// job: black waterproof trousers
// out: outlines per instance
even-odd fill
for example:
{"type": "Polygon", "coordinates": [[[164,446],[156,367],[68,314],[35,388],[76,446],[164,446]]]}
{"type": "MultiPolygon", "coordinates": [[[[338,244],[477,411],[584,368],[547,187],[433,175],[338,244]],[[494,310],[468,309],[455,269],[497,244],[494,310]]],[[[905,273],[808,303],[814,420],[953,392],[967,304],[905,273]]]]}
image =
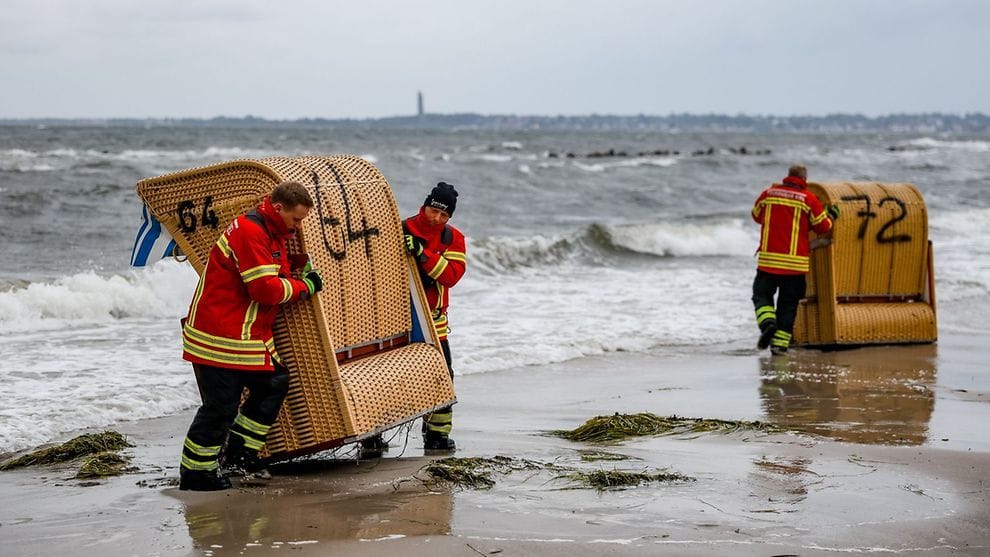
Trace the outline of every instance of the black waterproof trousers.
{"type": "Polygon", "coordinates": [[[761,309],[766,307],[775,308],[776,330],[788,333],[788,340],[793,329],[799,301],[804,297],[806,289],[806,278],[805,274],[795,275],[780,275],[758,270],[753,285],[753,293],[752,300],[759,315],[761,309]],[[777,296],[776,305],[774,301],[775,293],[777,296]]]}
{"type": "Polygon", "coordinates": [[[256,450],[264,443],[265,434],[276,418],[289,387],[288,369],[276,363],[274,372],[248,372],[199,364],[198,380],[203,403],[197,412],[189,428],[183,449],[182,467],[191,470],[213,470],[217,468],[217,458],[231,428],[240,437],[238,445],[244,440],[249,448],[256,450]],[[250,394],[241,405],[241,396],[246,387],[250,394]]]}

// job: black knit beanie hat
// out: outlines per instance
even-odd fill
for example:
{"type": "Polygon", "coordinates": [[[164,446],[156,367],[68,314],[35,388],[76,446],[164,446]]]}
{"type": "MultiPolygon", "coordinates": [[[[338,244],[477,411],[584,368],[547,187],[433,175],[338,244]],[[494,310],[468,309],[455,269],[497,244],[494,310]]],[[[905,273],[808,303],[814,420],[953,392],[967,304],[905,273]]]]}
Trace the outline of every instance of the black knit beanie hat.
{"type": "Polygon", "coordinates": [[[452,217],[456,206],[458,194],[453,185],[443,182],[439,182],[425,199],[424,206],[436,208],[447,213],[447,215],[452,217]]]}

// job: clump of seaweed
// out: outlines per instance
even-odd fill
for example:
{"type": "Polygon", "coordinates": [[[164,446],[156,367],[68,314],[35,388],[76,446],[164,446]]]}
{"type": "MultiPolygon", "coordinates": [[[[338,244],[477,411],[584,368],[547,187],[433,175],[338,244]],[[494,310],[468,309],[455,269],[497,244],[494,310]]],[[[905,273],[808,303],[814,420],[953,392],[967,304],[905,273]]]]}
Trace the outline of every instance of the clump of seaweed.
{"type": "Polygon", "coordinates": [[[496,456],[491,458],[475,457],[464,458],[450,457],[433,461],[421,469],[429,477],[422,482],[431,487],[449,487],[483,489],[490,489],[495,483],[493,477],[494,473],[505,474],[525,470],[560,469],[554,464],[543,463],[526,459],[519,459],[503,456],[496,456]]]}
{"type": "Polygon", "coordinates": [[[129,458],[114,452],[103,452],[89,457],[84,462],[75,476],[78,479],[102,477],[117,475],[121,474],[124,470],[125,466],[129,463],[129,458]]]}
{"type": "Polygon", "coordinates": [[[83,456],[96,454],[111,451],[117,451],[132,446],[122,434],[111,430],[106,430],[101,433],[87,434],[81,435],[61,444],[38,450],[0,464],[0,470],[6,470],[33,465],[66,462],[83,456]]]}
{"type": "Polygon", "coordinates": [[[573,441],[586,441],[597,442],[618,440],[633,436],[670,435],[710,432],[731,433],[742,430],[750,430],[768,433],[783,431],[783,429],[773,424],[756,421],[735,421],[715,419],[685,418],[674,415],[667,417],[658,416],[652,413],[622,414],[617,413],[610,416],[599,416],[589,420],[574,430],[556,430],[548,433],[573,441]]]}
{"type": "Polygon", "coordinates": [[[639,460],[634,457],[605,451],[591,450],[581,450],[579,452],[581,460],[586,462],[603,461],[610,461],[639,460]]]}
{"type": "Polygon", "coordinates": [[[623,489],[655,482],[680,482],[693,481],[695,479],[675,472],[659,471],[654,473],[617,470],[602,470],[588,472],[579,470],[558,476],[558,479],[564,479],[572,481],[580,487],[592,487],[599,491],[623,489]]]}
{"type": "Polygon", "coordinates": [[[481,489],[489,489],[495,485],[491,469],[473,469],[466,466],[436,461],[426,466],[423,470],[430,478],[424,482],[428,485],[435,486],[481,489]]]}

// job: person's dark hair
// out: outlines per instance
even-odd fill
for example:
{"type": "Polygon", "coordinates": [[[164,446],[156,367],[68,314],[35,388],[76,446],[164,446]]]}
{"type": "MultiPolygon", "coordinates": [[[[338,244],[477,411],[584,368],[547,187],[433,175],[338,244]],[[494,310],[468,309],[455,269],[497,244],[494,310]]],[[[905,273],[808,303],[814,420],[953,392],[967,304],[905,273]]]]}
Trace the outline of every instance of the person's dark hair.
{"type": "Polygon", "coordinates": [[[790,166],[788,172],[788,176],[798,177],[803,179],[807,179],[807,170],[805,166],[797,164],[790,166]]]}
{"type": "Polygon", "coordinates": [[[297,182],[291,181],[286,181],[277,185],[272,192],[270,198],[272,203],[280,203],[285,207],[290,209],[299,205],[303,205],[308,208],[312,208],[314,204],[313,200],[305,186],[297,182]]]}

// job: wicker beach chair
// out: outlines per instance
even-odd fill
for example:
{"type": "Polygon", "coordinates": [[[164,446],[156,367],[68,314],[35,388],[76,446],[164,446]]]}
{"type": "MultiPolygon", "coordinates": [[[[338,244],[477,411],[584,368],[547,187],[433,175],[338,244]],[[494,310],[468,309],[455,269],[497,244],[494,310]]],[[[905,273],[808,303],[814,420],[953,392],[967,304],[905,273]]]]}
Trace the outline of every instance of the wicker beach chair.
{"type": "Polygon", "coordinates": [[[800,303],[793,338],[794,344],[812,346],[913,343],[929,343],[937,340],[937,332],[932,245],[928,237],[927,209],[919,190],[910,184],[856,183],[810,183],[809,188],[825,204],[839,205],[841,214],[829,236],[812,240],[811,267],[805,299],[800,303]]]}
{"type": "Polygon", "coordinates": [[[290,389],[276,423],[267,436],[266,455],[275,460],[313,453],[356,441],[417,418],[456,401],[447,367],[428,313],[419,274],[402,247],[402,225],[390,187],[381,172],[367,161],[353,156],[304,156],[232,161],[142,180],[137,186],[138,194],[172,236],[195,270],[202,274],[211,248],[230,221],[258,204],[278,183],[290,179],[308,187],[316,205],[289,247],[290,255],[307,254],[324,277],[324,290],[312,299],[284,306],[275,326],[276,349],[290,370],[290,389]]]}

